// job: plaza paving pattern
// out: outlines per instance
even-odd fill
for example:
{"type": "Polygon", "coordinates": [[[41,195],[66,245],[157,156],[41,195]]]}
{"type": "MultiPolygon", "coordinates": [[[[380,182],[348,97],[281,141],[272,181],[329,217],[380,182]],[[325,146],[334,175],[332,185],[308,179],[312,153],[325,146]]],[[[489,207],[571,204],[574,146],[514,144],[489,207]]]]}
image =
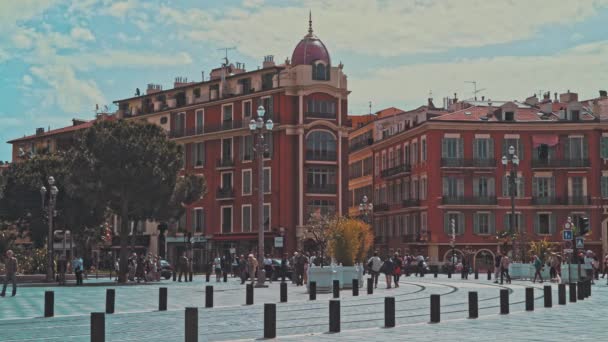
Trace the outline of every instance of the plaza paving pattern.
{"type": "MultiPolygon", "coordinates": [[[[262,338],[263,332],[263,303],[277,303],[277,337],[281,340],[299,341],[338,340],[400,340],[417,341],[458,339],[464,341],[483,340],[506,341],[514,339],[522,341],[543,341],[568,338],[579,340],[602,340],[605,333],[605,318],[608,313],[608,287],[602,279],[593,288],[593,297],[563,306],[557,305],[557,286],[553,284],[553,308],[543,308],[542,285],[528,282],[514,282],[510,285],[498,285],[486,280],[463,280],[444,277],[428,278],[402,277],[401,287],[388,290],[381,283],[371,296],[362,288],[358,297],[353,297],[350,290],[341,290],[341,333],[328,335],[328,301],[332,294],[318,294],[316,301],[309,301],[305,288],[289,284],[289,303],[279,303],[279,287],[277,281],[266,289],[255,289],[255,305],[245,306],[245,289],[232,277],[228,283],[204,282],[201,276],[191,283],[176,283],[168,281],[148,285],[116,287],[116,314],[106,315],[106,341],[184,341],[184,307],[199,307],[199,341],[249,340],[262,338]],[[397,328],[384,329],[384,296],[395,296],[397,328]],[[430,294],[441,294],[441,324],[428,324],[430,294]],[[465,319],[468,315],[467,291],[477,291],[479,298],[479,320],[465,319]],[[510,315],[499,315],[499,291],[502,287],[510,289],[510,315]],[[535,312],[525,312],[524,299],[526,286],[535,286],[535,312]],[[168,312],[158,312],[158,290],[160,286],[168,286],[168,312]],[[205,285],[214,285],[214,308],[204,308],[205,285]]],[[[39,288],[20,288],[17,297],[0,298],[0,341],[88,341],[90,330],[90,312],[103,312],[105,307],[105,287],[65,287],[39,288]],[[55,290],[55,318],[43,318],[44,290],[55,290]]]]}

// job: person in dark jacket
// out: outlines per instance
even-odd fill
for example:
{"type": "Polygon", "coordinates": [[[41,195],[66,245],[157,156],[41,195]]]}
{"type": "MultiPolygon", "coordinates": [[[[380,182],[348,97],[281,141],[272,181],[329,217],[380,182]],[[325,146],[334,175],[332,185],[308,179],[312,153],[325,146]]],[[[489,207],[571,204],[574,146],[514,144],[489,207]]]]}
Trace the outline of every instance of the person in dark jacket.
{"type": "Polygon", "coordinates": [[[5,295],[6,289],[9,281],[12,281],[12,296],[16,296],[17,286],[17,280],[16,276],[18,265],[17,259],[15,258],[12,250],[8,250],[6,253],[5,268],[5,274],[3,288],[0,296],[4,297],[5,295]]]}
{"type": "Polygon", "coordinates": [[[385,274],[386,279],[387,289],[391,288],[392,279],[394,272],[394,264],[390,257],[388,256],[387,256],[381,268],[381,272],[385,274]]]}
{"type": "Polygon", "coordinates": [[[394,285],[395,287],[399,287],[399,279],[402,273],[403,267],[403,261],[399,255],[399,253],[395,252],[395,253],[392,260],[394,265],[393,277],[394,279],[394,285]]]}

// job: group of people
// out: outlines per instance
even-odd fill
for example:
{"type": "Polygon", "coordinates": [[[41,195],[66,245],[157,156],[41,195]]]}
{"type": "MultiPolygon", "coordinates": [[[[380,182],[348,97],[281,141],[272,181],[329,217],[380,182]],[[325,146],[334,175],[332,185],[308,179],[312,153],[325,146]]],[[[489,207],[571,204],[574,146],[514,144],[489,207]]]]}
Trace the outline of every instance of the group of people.
{"type": "Polygon", "coordinates": [[[394,287],[399,287],[399,280],[403,272],[409,277],[410,270],[414,268],[416,276],[425,274],[427,269],[426,260],[422,255],[416,256],[406,254],[403,258],[397,252],[392,256],[388,256],[383,260],[378,256],[378,252],[376,250],[373,255],[367,262],[367,269],[372,277],[375,289],[377,285],[380,273],[385,274],[387,288],[391,288],[394,281],[394,287]]]}
{"type": "MultiPolygon", "coordinates": [[[[134,252],[128,257],[128,280],[140,282],[143,280],[144,282],[153,281],[160,281],[162,268],[161,263],[161,258],[158,256],[150,254],[146,257],[143,253],[139,255],[134,252]]],[[[117,259],[115,266],[118,275],[119,269],[120,259],[117,259]]]]}

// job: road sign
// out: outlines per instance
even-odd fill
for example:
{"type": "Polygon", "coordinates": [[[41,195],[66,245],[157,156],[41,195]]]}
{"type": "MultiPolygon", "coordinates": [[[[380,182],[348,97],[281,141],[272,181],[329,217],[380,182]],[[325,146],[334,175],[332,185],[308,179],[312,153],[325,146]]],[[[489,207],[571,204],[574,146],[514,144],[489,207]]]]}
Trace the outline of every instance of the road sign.
{"type": "Polygon", "coordinates": [[[569,222],[567,222],[564,226],[565,229],[567,230],[571,230],[572,228],[572,224],[569,222]]]}
{"type": "Polygon", "coordinates": [[[203,236],[194,236],[190,238],[190,243],[194,244],[195,243],[203,243],[207,241],[205,237],[203,236]]]}
{"type": "Polygon", "coordinates": [[[582,237],[577,237],[576,240],[576,248],[579,249],[583,249],[584,247],[584,238],[582,237]]]}
{"type": "Polygon", "coordinates": [[[277,248],[282,248],[283,246],[283,237],[275,237],[274,241],[276,249],[277,248]]]}
{"type": "Polygon", "coordinates": [[[563,240],[565,241],[569,241],[573,239],[573,234],[572,230],[565,230],[561,233],[563,233],[563,240]]]}

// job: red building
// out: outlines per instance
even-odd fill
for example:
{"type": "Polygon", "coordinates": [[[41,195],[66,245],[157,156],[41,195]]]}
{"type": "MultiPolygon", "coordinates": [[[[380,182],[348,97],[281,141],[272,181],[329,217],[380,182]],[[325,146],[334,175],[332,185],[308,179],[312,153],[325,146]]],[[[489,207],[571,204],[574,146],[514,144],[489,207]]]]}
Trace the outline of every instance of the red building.
{"type": "Polygon", "coordinates": [[[275,64],[272,56],[265,56],[262,69],[247,72],[241,63],[232,64],[226,63],[211,72],[210,79],[191,83],[179,77],[171,90],[163,90],[157,85],[149,85],[146,95],[116,101],[119,107],[118,116],[133,120],[144,119],[162,126],[171,139],[185,146],[186,155],[183,173],[200,173],[206,177],[208,192],[204,198],[189,207],[181,221],[170,228],[166,239],[169,260],[186,247],[185,238],[189,232],[193,234],[195,263],[203,262],[216,253],[231,253],[243,254],[257,250],[257,177],[253,149],[253,138],[248,128],[251,119],[255,119],[258,106],[265,107],[264,121],[271,118],[275,125],[271,134],[267,134],[265,140],[269,144],[264,163],[264,181],[265,241],[266,251],[278,254],[300,248],[307,237],[305,228],[311,213],[343,213],[347,209],[343,203],[348,186],[346,168],[348,153],[347,98],[349,93],[342,63],[334,65],[324,44],[313,32],[311,23],[308,33],[295,47],[291,59],[280,65],[275,64]],[[285,236],[284,248],[275,250],[274,237],[285,236]]]}
{"type": "Polygon", "coordinates": [[[511,199],[508,188],[508,176],[512,165],[503,166],[501,159],[508,154],[509,147],[513,146],[520,162],[516,170],[514,229],[524,231],[527,242],[543,239],[562,243],[562,226],[570,215],[575,221],[582,216],[590,218],[591,233],[585,238],[585,248],[602,255],[608,251],[608,125],[597,112],[582,103],[598,103],[592,100],[578,102],[577,94],[568,92],[552,102],[547,93],[541,101],[532,96],[524,102],[451,102],[449,112],[412,126],[397,134],[377,137],[372,147],[374,155],[373,199],[376,247],[384,253],[400,252],[428,255],[433,263],[444,263],[452,254],[450,221],[455,220],[455,253],[482,269],[490,266],[496,251],[511,252],[513,246],[497,242],[496,233],[510,229],[511,199]]]}

